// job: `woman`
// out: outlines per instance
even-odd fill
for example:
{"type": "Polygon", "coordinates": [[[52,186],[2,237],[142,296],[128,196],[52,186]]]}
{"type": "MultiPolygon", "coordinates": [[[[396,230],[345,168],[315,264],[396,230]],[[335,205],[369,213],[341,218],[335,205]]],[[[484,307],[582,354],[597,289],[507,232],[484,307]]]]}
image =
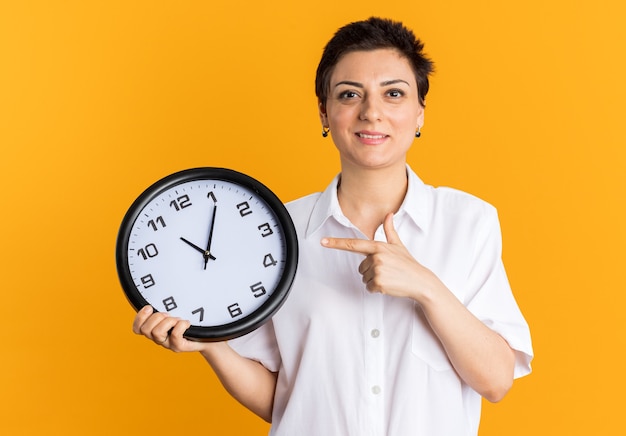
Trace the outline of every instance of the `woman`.
{"type": "Polygon", "coordinates": [[[495,209],[477,198],[453,189],[427,187],[407,165],[405,156],[424,124],[424,104],[432,63],[422,52],[423,44],[400,23],[374,18],[342,27],[327,44],[317,71],[316,85],[323,136],[330,134],[340,154],[341,172],[323,193],[316,193],[287,204],[299,237],[300,253],[298,272],[288,300],[271,321],[252,333],[229,343],[198,343],[185,340],[182,335],[190,323],[144,308],[135,318],[134,331],[174,351],[200,351],[230,393],[252,411],[272,423],[272,435],[477,435],[481,400],[498,401],[509,391],[514,378],[529,373],[532,351],[528,327],[513,298],[501,260],[500,229],[495,209]]]}

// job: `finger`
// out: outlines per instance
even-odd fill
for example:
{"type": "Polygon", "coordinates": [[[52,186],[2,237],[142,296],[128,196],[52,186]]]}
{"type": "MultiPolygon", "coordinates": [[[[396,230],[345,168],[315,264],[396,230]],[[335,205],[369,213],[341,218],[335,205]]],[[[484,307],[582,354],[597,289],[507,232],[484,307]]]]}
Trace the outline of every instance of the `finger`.
{"type": "Polygon", "coordinates": [[[178,320],[178,321],[171,331],[170,333],[170,337],[182,338],[184,334],[190,326],[191,325],[189,321],[185,320],[178,320]]]}
{"type": "Polygon", "coordinates": [[[367,256],[360,264],[358,268],[358,272],[362,275],[363,275],[370,269],[372,262],[372,256],[367,256]]]}
{"type": "Polygon", "coordinates": [[[366,285],[367,285],[373,280],[374,276],[369,270],[362,273],[362,282],[366,285]]]}
{"type": "Polygon", "coordinates": [[[165,317],[154,327],[151,333],[153,341],[160,345],[166,345],[166,343],[170,337],[170,331],[179,323],[180,319],[172,317],[165,317]]]}
{"type": "MultiPolygon", "coordinates": [[[[159,341],[154,339],[156,334],[155,330],[160,323],[165,319],[169,318],[168,313],[159,312],[155,312],[151,314],[139,328],[139,332],[143,335],[152,340],[159,341]]],[[[162,335],[159,339],[163,339],[162,335]]]]}
{"type": "Polygon", "coordinates": [[[182,351],[185,343],[187,340],[183,335],[187,330],[190,326],[190,322],[185,320],[179,320],[176,324],[171,330],[169,336],[170,345],[172,350],[177,351],[182,351]]]}
{"type": "Polygon", "coordinates": [[[388,243],[393,244],[399,245],[403,245],[398,234],[395,229],[393,219],[393,213],[387,214],[383,223],[383,227],[388,243]]]}
{"type": "Polygon", "coordinates": [[[363,239],[343,238],[334,238],[326,237],[321,240],[322,245],[328,248],[336,249],[358,253],[366,255],[372,254],[376,252],[376,243],[377,242],[363,239]]]}
{"type": "Polygon", "coordinates": [[[362,274],[362,281],[366,289],[370,292],[381,292],[381,289],[377,279],[377,277],[373,269],[369,269],[362,274]]]}
{"type": "Polygon", "coordinates": [[[139,310],[134,319],[133,326],[133,332],[136,334],[141,334],[141,328],[146,321],[154,311],[150,305],[146,305],[146,306],[139,310]]]}

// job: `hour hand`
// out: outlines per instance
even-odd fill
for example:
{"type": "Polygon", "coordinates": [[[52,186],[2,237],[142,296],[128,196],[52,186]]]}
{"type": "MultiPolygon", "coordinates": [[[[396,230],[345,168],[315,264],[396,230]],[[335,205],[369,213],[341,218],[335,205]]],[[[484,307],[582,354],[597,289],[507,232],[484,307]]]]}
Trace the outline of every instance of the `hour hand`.
{"type": "Polygon", "coordinates": [[[193,248],[198,251],[205,257],[215,260],[216,258],[212,255],[202,248],[191,242],[185,238],[184,237],[180,237],[181,240],[193,248]]]}

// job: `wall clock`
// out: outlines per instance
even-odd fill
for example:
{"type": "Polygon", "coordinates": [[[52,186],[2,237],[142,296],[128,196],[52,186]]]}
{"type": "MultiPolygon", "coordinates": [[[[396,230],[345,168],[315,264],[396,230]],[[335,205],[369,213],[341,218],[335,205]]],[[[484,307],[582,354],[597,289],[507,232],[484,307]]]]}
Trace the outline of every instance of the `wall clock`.
{"type": "Polygon", "coordinates": [[[180,171],[158,181],[144,191],[132,204],[122,220],[116,243],[116,262],[118,274],[124,293],[136,311],[149,303],[156,311],[164,311],[192,322],[184,336],[191,340],[210,341],[228,340],[248,333],[265,323],[281,306],[287,297],[296,272],[298,257],[298,244],[294,225],[284,205],[271,190],[250,176],[227,168],[204,167],[180,171]]]}

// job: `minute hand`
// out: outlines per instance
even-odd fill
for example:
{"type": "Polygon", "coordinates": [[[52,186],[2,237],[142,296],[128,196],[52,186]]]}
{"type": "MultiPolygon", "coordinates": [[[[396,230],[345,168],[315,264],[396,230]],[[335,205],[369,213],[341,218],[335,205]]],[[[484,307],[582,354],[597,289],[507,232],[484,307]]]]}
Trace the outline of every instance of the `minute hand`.
{"type": "Polygon", "coordinates": [[[212,255],[210,251],[211,249],[211,244],[212,240],[215,221],[217,206],[216,202],[214,205],[213,213],[210,225],[207,247],[205,253],[203,254],[204,258],[204,269],[206,269],[207,265],[209,259],[215,260],[216,258],[212,255]]]}

